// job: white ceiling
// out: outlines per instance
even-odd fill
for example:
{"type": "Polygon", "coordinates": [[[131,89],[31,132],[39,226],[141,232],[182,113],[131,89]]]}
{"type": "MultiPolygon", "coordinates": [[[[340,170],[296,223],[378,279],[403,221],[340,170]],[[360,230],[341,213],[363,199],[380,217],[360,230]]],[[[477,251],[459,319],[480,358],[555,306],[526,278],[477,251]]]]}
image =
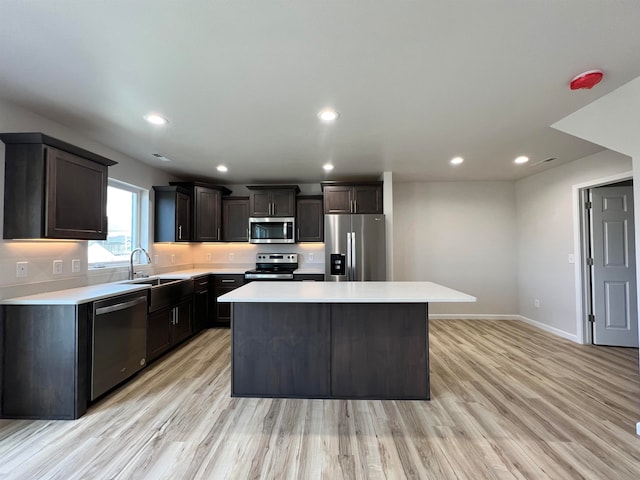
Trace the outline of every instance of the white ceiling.
{"type": "Polygon", "coordinates": [[[553,129],[550,125],[640,75],[640,6],[637,0],[298,0],[294,1],[200,0],[0,0],[0,97],[52,119],[129,156],[189,178],[210,178],[224,183],[303,182],[377,175],[391,170],[397,180],[513,180],[596,152],[602,148],[553,129]],[[604,69],[605,80],[592,90],[571,91],[567,85],[573,76],[592,68],[604,69]],[[342,115],[334,125],[321,125],[315,114],[325,106],[335,107],[342,115]],[[149,125],[141,117],[152,110],[165,114],[171,123],[160,128],[149,125]],[[522,153],[531,157],[530,165],[516,167],[511,160],[522,153]],[[467,161],[454,168],[447,161],[459,154],[467,161]],[[336,169],[327,177],[320,167],[330,160],[336,169]],[[150,154],[159,152],[173,161],[163,164],[150,154]],[[215,166],[222,163],[229,167],[228,174],[217,174],[215,166]],[[558,158],[554,162],[534,165],[550,157],[558,158]]]}

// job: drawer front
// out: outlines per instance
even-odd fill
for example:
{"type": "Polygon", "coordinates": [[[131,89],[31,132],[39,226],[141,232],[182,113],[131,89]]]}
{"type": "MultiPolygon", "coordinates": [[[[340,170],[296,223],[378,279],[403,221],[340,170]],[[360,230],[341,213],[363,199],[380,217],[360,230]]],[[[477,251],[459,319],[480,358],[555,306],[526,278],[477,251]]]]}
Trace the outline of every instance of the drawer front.
{"type": "Polygon", "coordinates": [[[244,284],[244,275],[239,274],[237,275],[214,275],[214,283],[215,287],[238,287],[244,284]]]}

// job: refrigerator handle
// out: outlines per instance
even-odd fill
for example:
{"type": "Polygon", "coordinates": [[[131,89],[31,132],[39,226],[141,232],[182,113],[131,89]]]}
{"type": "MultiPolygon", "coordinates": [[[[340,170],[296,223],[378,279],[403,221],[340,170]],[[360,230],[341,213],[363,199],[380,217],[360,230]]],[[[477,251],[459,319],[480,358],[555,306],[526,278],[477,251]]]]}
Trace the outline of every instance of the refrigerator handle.
{"type": "Polygon", "coordinates": [[[347,281],[351,281],[351,268],[352,260],[351,256],[352,252],[352,249],[351,244],[352,246],[351,232],[347,232],[347,248],[346,269],[345,267],[346,273],[347,281]]]}
{"type": "Polygon", "coordinates": [[[358,280],[357,277],[357,271],[356,266],[357,268],[356,247],[356,232],[352,232],[351,235],[351,247],[352,251],[351,255],[352,281],[354,281],[358,280]]]}

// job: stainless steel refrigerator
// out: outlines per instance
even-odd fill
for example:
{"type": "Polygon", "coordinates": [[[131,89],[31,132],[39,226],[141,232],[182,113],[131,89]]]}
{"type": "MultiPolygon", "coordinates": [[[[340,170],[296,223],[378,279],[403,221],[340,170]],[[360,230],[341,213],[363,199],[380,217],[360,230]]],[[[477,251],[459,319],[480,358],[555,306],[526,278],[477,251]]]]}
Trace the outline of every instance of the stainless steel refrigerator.
{"type": "Polygon", "coordinates": [[[325,215],[325,281],[386,281],[386,258],[385,215],[370,214],[335,215],[325,215]]]}

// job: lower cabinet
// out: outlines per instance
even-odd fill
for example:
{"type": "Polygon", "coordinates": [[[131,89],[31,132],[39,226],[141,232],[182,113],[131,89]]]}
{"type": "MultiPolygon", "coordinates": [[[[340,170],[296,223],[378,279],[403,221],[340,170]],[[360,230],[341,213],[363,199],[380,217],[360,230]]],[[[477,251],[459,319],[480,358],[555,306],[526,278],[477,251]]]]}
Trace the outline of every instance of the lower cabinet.
{"type": "Polygon", "coordinates": [[[213,275],[214,293],[211,303],[215,312],[215,327],[229,327],[231,318],[231,303],[218,303],[217,298],[222,295],[227,293],[245,284],[244,275],[238,274],[231,274],[229,275],[213,275]]]}
{"type": "Polygon", "coordinates": [[[210,276],[207,275],[194,278],[193,316],[193,329],[195,334],[206,328],[212,327],[214,322],[212,315],[213,311],[210,307],[210,276]]]}
{"type": "Polygon", "coordinates": [[[293,280],[296,281],[324,281],[324,274],[294,274],[294,276],[293,280]]]}
{"type": "Polygon", "coordinates": [[[183,301],[172,307],[162,309],[148,314],[147,337],[147,361],[151,362],[175,345],[181,342],[190,336],[192,332],[192,314],[193,304],[191,299],[183,301]]]}

